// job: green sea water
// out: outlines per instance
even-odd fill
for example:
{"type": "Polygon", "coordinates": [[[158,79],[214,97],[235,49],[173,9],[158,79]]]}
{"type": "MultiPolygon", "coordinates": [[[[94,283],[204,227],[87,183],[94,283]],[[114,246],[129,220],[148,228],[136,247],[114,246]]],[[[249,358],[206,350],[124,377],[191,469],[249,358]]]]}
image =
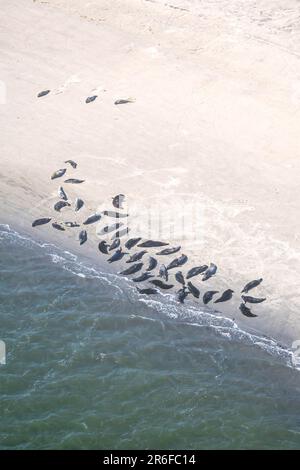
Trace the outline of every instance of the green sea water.
{"type": "Polygon", "coordinates": [[[269,340],[252,336],[237,329],[231,321],[177,305],[167,297],[152,300],[141,298],[129,282],[84,265],[78,258],[51,245],[39,244],[22,237],[7,226],[1,226],[0,231],[0,293],[1,339],[6,345],[6,365],[0,365],[1,396],[0,449],[275,449],[296,449],[300,447],[300,373],[292,365],[290,354],[269,340]]]}

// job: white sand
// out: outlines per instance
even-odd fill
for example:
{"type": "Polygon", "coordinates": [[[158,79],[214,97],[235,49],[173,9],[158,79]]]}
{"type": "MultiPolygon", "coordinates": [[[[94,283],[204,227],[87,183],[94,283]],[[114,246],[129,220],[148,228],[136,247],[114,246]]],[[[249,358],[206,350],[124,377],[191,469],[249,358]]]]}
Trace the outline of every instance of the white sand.
{"type": "MultiPolygon", "coordinates": [[[[67,234],[56,232],[49,226],[32,231],[30,227],[32,219],[52,214],[59,180],[51,181],[49,176],[70,157],[78,162],[78,170],[68,174],[87,180],[81,187],[65,187],[73,198],[78,192],[88,203],[79,221],[100,207],[110,207],[111,196],[120,192],[127,195],[129,211],[133,221],[143,220],[145,236],[149,236],[147,217],[141,219],[143,213],[170,217],[171,223],[185,220],[185,226],[174,238],[167,228],[157,235],[183,245],[182,251],[190,257],[189,267],[213,261],[219,266],[218,276],[206,283],[206,288],[234,288],[238,293],[245,282],[263,276],[264,282],[252,295],[267,296],[268,301],[252,309],[259,315],[257,319],[245,319],[238,311],[239,295],[219,309],[226,315],[235,316],[238,324],[275,337],[289,346],[294,339],[300,339],[300,277],[299,226],[300,142],[299,133],[300,85],[300,43],[297,23],[300,7],[296,0],[270,2],[265,0],[244,2],[240,1],[190,2],[186,1],[152,2],[144,0],[50,1],[11,0],[1,4],[3,23],[0,31],[2,99],[3,103],[3,85],[7,86],[6,102],[0,105],[1,146],[0,221],[40,237],[77,248],[72,229],[67,234]],[[119,106],[113,105],[116,99],[134,97],[135,103],[119,106]],[[167,7],[164,2],[187,8],[192,5],[191,12],[167,7]],[[84,100],[91,94],[98,94],[97,100],[87,105],[84,100]],[[45,89],[52,90],[48,96],[37,99],[37,93],[45,89]]],[[[82,253],[96,249],[96,238],[92,227],[90,243],[80,248],[82,253]]],[[[203,293],[203,283],[195,282],[203,293]]],[[[71,211],[64,219],[73,220],[71,211]]]]}

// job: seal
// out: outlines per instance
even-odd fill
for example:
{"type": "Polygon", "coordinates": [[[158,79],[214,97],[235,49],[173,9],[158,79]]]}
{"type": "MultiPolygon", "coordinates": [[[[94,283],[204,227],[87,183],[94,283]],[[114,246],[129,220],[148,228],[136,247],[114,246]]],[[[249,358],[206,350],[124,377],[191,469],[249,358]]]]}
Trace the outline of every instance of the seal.
{"type": "Polygon", "coordinates": [[[185,280],[183,275],[181,271],[179,271],[175,274],[175,278],[177,281],[178,282],[184,286],[185,286],[185,280]]]}
{"type": "Polygon", "coordinates": [[[244,303],[248,303],[257,304],[265,301],[267,299],[265,298],[257,298],[250,296],[243,295],[241,296],[244,302],[244,303]]]}
{"type": "Polygon", "coordinates": [[[219,291],[210,290],[210,291],[205,292],[203,296],[203,302],[204,304],[208,304],[212,299],[215,294],[219,292],[219,291]]]}
{"type": "Polygon", "coordinates": [[[104,212],[103,210],[103,215],[105,215],[109,217],[116,218],[125,218],[129,216],[129,214],[124,214],[112,211],[105,210],[104,212]]]}
{"type": "Polygon", "coordinates": [[[154,275],[148,272],[146,272],[144,273],[138,277],[131,279],[135,282],[142,282],[149,279],[149,278],[154,277],[154,275]]]}
{"type": "Polygon", "coordinates": [[[95,95],[87,97],[85,101],[87,104],[92,102],[95,101],[98,95],[95,95]]]}
{"type": "Polygon", "coordinates": [[[79,237],[80,245],[84,244],[87,240],[87,234],[86,230],[82,230],[79,234],[79,237]]]}
{"type": "Polygon", "coordinates": [[[147,252],[148,251],[144,250],[142,251],[141,251],[132,255],[129,260],[126,261],[126,263],[130,263],[135,262],[141,259],[147,252]]]}
{"type": "Polygon", "coordinates": [[[179,251],[180,251],[181,247],[182,246],[176,246],[176,247],[164,249],[157,253],[155,254],[158,255],[168,255],[173,254],[179,251]]]}
{"type": "Polygon", "coordinates": [[[163,283],[161,280],[155,279],[154,280],[150,280],[149,282],[156,286],[157,287],[158,287],[165,290],[170,289],[174,287],[174,285],[168,284],[163,283]]]}
{"type": "Polygon", "coordinates": [[[227,301],[231,299],[234,292],[232,289],[226,289],[218,299],[214,301],[214,303],[218,303],[227,301]]]}
{"type": "Polygon", "coordinates": [[[71,204],[66,201],[61,200],[57,202],[54,206],[55,211],[60,212],[62,208],[66,207],[67,206],[71,206],[71,204]]]}
{"type": "Polygon", "coordinates": [[[249,308],[243,303],[241,303],[239,307],[240,310],[242,314],[248,317],[257,317],[257,315],[253,314],[249,308]]]}
{"type": "Polygon", "coordinates": [[[99,221],[101,219],[101,215],[96,213],[94,214],[93,214],[86,219],[83,223],[83,225],[87,225],[92,224],[99,221]]]}
{"type": "Polygon", "coordinates": [[[36,219],[36,220],[32,222],[32,227],[36,227],[37,226],[46,224],[50,222],[51,220],[51,218],[39,218],[41,219],[36,219]]]}
{"type": "Polygon", "coordinates": [[[48,95],[50,92],[50,90],[46,90],[39,92],[37,96],[38,98],[41,97],[48,95]]]}
{"type": "Polygon", "coordinates": [[[85,180],[76,179],[72,178],[68,179],[64,181],[65,183],[76,184],[80,184],[84,182],[85,180]]]}
{"type": "Polygon", "coordinates": [[[206,265],[201,265],[203,266],[198,266],[190,269],[187,273],[186,278],[188,279],[202,273],[208,269],[208,266],[206,265]]]}
{"type": "Polygon", "coordinates": [[[215,274],[217,270],[217,266],[213,263],[210,263],[210,265],[208,269],[206,270],[202,279],[202,281],[206,281],[207,280],[215,274]]]}
{"type": "Polygon", "coordinates": [[[168,281],[168,272],[166,267],[163,263],[160,267],[159,272],[159,277],[161,277],[167,281],[168,281]]]}
{"type": "Polygon", "coordinates": [[[150,288],[147,288],[141,289],[137,287],[138,292],[141,294],[150,295],[157,294],[160,292],[156,289],[150,288]]]}
{"type": "Polygon", "coordinates": [[[51,176],[51,180],[53,180],[57,178],[59,178],[63,176],[65,174],[66,170],[65,168],[61,169],[60,169],[54,172],[51,176]]]}
{"type": "Polygon", "coordinates": [[[258,286],[263,280],[263,278],[262,278],[255,280],[251,281],[246,284],[241,292],[242,293],[248,293],[248,291],[258,286]]]}
{"type": "Polygon", "coordinates": [[[66,202],[68,199],[68,198],[62,186],[60,188],[59,186],[58,195],[60,198],[61,199],[65,200],[66,202]]]}
{"type": "Polygon", "coordinates": [[[143,263],[141,262],[130,266],[129,268],[119,273],[123,275],[128,275],[133,274],[141,270],[143,265],[143,263]]]}
{"type": "Polygon", "coordinates": [[[112,244],[110,245],[109,250],[110,251],[111,251],[119,247],[120,245],[120,240],[119,238],[115,238],[112,244]]]}
{"type": "Polygon", "coordinates": [[[172,268],[178,267],[183,265],[188,261],[188,257],[186,255],[182,254],[179,258],[174,259],[167,267],[167,270],[174,269],[172,268]]]}
{"type": "Polygon", "coordinates": [[[65,231],[65,228],[59,223],[54,222],[53,224],[52,222],[52,227],[60,231],[65,231]]]}
{"type": "Polygon", "coordinates": [[[80,224],[76,223],[78,222],[73,222],[69,221],[71,222],[64,222],[64,225],[71,228],[76,227],[80,227],[80,224]]]}
{"type": "Polygon", "coordinates": [[[121,247],[115,251],[115,252],[107,261],[110,263],[121,260],[122,259],[124,255],[128,254],[127,252],[123,252],[121,247]]]}
{"type": "Polygon", "coordinates": [[[114,102],[115,105],[117,105],[131,103],[135,102],[135,99],[131,98],[127,98],[129,99],[119,99],[114,102]]]}
{"type": "Polygon", "coordinates": [[[71,160],[68,160],[63,163],[67,163],[70,164],[75,170],[77,167],[77,163],[75,161],[71,160]]]}
{"type": "Polygon", "coordinates": [[[120,209],[125,209],[122,206],[124,202],[125,198],[124,194],[119,194],[112,198],[112,203],[114,207],[120,209]]]}
{"type": "Polygon", "coordinates": [[[155,269],[158,263],[158,262],[155,258],[150,256],[149,259],[149,264],[147,270],[147,271],[151,271],[151,270],[155,269]]]}
{"type": "Polygon", "coordinates": [[[186,288],[187,287],[185,287],[181,288],[181,289],[177,291],[177,300],[181,303],[183,304],[185,300],[185,299],[188,295],[189,293],[186,288]]]}
{"type": "Polygon", "coordinates": [[[100,242],[99,241],[98,247],[99,251],[104,254],[108,255],[108,248],[109,246],[105,240],[104,240],[100,242]]]}
{"type": "Polygon", "coordinates": [[[153,247],[157,247],[169,245],[169,243],[162,242],[158,241],[148,240],[138,245],[138,247],[148,247],[146,248],[153,247]]]}
{"type": "Polygon", "coordinates": [[[116,224],[111,224],[113,225],[103,227],[98,233],[100,235],[102,235],[110,233],[118,229],[125,224],[123,223],[114,223],[116,224]]]}
{"type": "Polygon", "coordinates": [[[190,280],[187,284],[189,290],[194,297],[198,299],[200,295],[200,293],[199,289],[195,286],[193,285],[191,281],[190,280]]]}
{"type": "Polygon", "coordinates": [[[76,212],[80,210],[83,206],[84,205],[84,201],[82,199],[78,198],[76,198],[75,203],[75,210],[76,212]]]}
{"type": "Polygon", "coordinates": [[[126,241],[128,242],[125,243],[125,247],[128,249],[130,249],[138,243],[141,239],[141,237],[137,238],[132,238],[126,241]]]}

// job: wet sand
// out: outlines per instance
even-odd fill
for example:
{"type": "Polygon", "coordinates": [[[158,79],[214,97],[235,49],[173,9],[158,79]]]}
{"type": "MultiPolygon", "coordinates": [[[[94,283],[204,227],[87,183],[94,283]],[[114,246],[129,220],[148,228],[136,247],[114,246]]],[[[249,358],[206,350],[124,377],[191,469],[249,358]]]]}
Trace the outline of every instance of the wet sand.
{"type": "MultiPolygon", "coordinates": [[[[189,255],[188,267],[213,261],[219,268],[218,275],[206,283],[206,289],[224,290],[230,287],[237,292],[251,279],[263,277],[265,281],[252,295],[267,296],[268,301],[252,309],[260,316],[247,320],[238,311],[239,295],[220,308],[221,312],[235,319],[239,325],[276,338],[290,347],[293,340],[300,338],[299,308],[300,304],[299,286],[300,264],[298,219],[300,171],[298,130],[300,97],[299,46],[290,32],[282,26],[278,11],[265,26],[253,24],[233,13],[229,16],[219,8],[217,17],[204,11],[203,17],[150,2],[134,1],[85,3],[81,0],[71,2],[54,0],[47,3],[24,0],[12,0],[1,7],[6,20],[0,32],[2,73],[0,78],[6,87],[6,99],[0,106],[1,142],[0,221],[34,236],[79,250],[73,231],[60,233],[47,226],[32,231],[31,220],[52,214],[60,179],[50,181],[50,175],[69,158],[78,161],[78,170],[68,172],[68,176],[86,179],[84,184],[65,188],[73,199],[78,193],[86,202],[81,221],[100,207],[111,208],[111,196],[126,193],[129,212],[136,223],[142,219],[145,238],[153,233],[149,228],[149,212],[153,220],[169,218],[158,235],[174,244],[181,244],[183,253],[189,255]],[[115,106],[115,99],[134,97],[135,103],[115,106]],[[47,97],[37,98],[39,91],[51,89],[47,97]],[[86,97],[99,95],[93,103],[85,104],[86,97]],[[169,226],[177,228],[175,236],[169,226]]],[[[92,228],[89,242],[80,248],[84,256],[97,251],[97,236],[92,228]]],[[[290,11],[299,8],[295,2],[289,2],[290,11]]],[[[204,293],[203,282],[194,282],[204,293]]]]}

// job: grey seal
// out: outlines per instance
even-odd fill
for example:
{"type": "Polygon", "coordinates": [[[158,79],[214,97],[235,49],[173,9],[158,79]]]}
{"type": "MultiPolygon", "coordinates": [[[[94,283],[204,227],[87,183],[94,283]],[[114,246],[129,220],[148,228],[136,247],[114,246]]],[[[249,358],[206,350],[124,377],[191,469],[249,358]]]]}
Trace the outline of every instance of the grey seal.
{"type": "Polygon", "coordinates": [[[108,255],[108,248],[109,246],[105,240],[104,240],[100,242],[99,241],[98,247],[99,251],[104,254],[108,255]]]}
{"type": "Polygon", "coordinates": [[[50,90],[46,90],[39,92],[37,96],[38,98],[41,97],[48,95],[50,92],[50,90]]]}
{"type": "Polygon", "coordinates": [[[178,282],[184,286],[185,284],[185,280],[183,275],[181,271],[179,271],[175,274],[175,278],[177,281],[178,282]]]}
{"type": "Polygon", "coordinates": [[[132,265],[127,269],[121,272],[119,273],[123,275],[128,275],[133,274],[141,270],[143,266],[143,265],[142,261],[141,263],[137,263],[133,265],[132,265]]]}
{"type": "Polygon", "coordinates": [[[141,251],[132,255],[129,259],[129,260],[126,261],[126,263],[130,263],[135,262],[141,259],[147,252],[148,251],[145,250],[141,251]]]}
{"type": "Polygon", "coordinates": [[[186,278],[188,279],[202,273],[208,269],[208,266],[206,265],[201,265],[203,266],[198,266],[190,269],[187,273],[186,278]]]}
{"type": "Polygon", "coordinates": [[[248,293],[248,291],[258,286],[263,280],[263,278],[262,278],[255,280],[251,281],[246,284],[241,292],[244,293],[248,293]]]}
{"type": "Polygon", "coordinates": [[[160,267],[159,272],[159,277],[161,277],[167,281],[168,281],[168,271],[165,265],[163,263],[160,267]]]}
{"type": "Polygon", "coordinates": [[[64,226],[65,224],[66,226],[71,228],[76,227],[80,227],[80,224],[76,223],[78,222],[73,222],[69,221],[71,222],[67,221],[69,222],[64,222],[64,226]]]}
{"type": "Polygon", "coordinates": [[[153,247],[157,247],[169,245],[169,243],[162,242],[158,241],[148,240],[144,242],[139,244],[138,247],[148,247],[146,248],[153,247]]]}
{"type": "Polygon", "coordinates": [[[212,299],[215,294],[219,292],[220,291],[211,290],[206,292],[205,293],[203,296],[203,302],[204,304],[208,304],[212,299]]]}
{"type": "Polygon", "coordinates": [[[155,258],[150,256],[149,259],[149,264],[147,270],[147,271],[151,271],[151,270],[155,269],[158,263],[158,262],[155,258]]]}
{"type": "Polygon", "coordinates": [[[64,181],[65,183],[76,184],[80,184],[84,182],[86,180],[74,179],[76,178],[72,178],[68,179],[64,181]]]}
{"type": "Polygon", "coordinates": [[[214,301],[214,303],[218,303],[227,301],[231,299],[234,292],[232,289],[226,289],[218,299],[214,301]]]}
{"type": "Polygon", "coordinates": [[[137,237],[139,238],[132,238],[126,241],[128,242],[125,243],[125,247],[128,249],[130,249],[138,243],[141,239],[141,237],[137,237]]]}
{"type": "Polygon", "coordinates": [[[60,212],[62,208],[72,205],[66,201],[61,200],[56,203],[55,203],[54,207],[55,211],[60,212]]]}
{"type": "Polygon", "coordinates": [[[186,255],[182,254],[179,258],[174,259],[167,267],[168,270],[184,265],[188,260],[188,257],[186,255]]]}
{"type": "Polygon", "coordinates": [[[157,294],[160,292],[156,289],[150,288],[147,288],[141,289],[137,287],[138,292],[141,294],[150,295],[157,294]]]}
{"type": "Polygon", "coordinates": [[[36,220],[32,222],[32,227],[36,227],[37,226],[46,224],[50,222],[51,220],[51,218],[39,218],[41,219],[36,219],[36,220]]]}
{"type": "Polygon", "coordinates": [[[69,163],[75,170],[77,167],[77,163],[75,161],[71,160],[68,160],[63,163],[69,163]]]}
{"type": "Polygon", "coordinates": [[[119,238],[115,238],[111,245],[110,244],[109,251],[111,251],[119,247],[120,245],[120,240],[119,238]]]}
{"type": "Polygon", "coordinates": [[[257,317],[257,315],[253,314],[249,308],[243,303],[241,303],[239,307],[240,310],[242,314],[248,317],[257,317]]]}
{"type": "Polygon", "coordinates": [[[112,211],[105,210],[104,212],[103,210],[103,215],[105,215],[109,217],[116,218],[125,218],[129,216],[129,214],[124,214],[112,211]]]}
{"type": "Polygon", "coordinates": [[[80,210],[83,206],[84,205],[84,201],[82,199],[78,198],[76,198],[75,203],[75,210],[76,212],[80,210]]]}
{"type": "Polygon", "coordinates": [[[68,198],[62,186],[60,188],[59,186],[58,195],[59,197],[65,201],[69,200],[68,199],[68,198]]]}
{"type": "Polygon", "coordinates": [[[149,282],[156,286],[157,287],[158,287],[165,290],[170,289],[174,287],[174,285],[168,284],[166,284],[160,280],[156,279],[152,280],[149,281],[149,282]]]}
{"type": "Polygon", "coordinates": [[[95,101],[98,95],[95,95],[87,97],[85,101],[87,104],[92,102],[95,101]]]}
{"type": "Polygon", "coordinates": [[[244,302],[244,303],[248,303],[257,304],[265,301],[267,299],[265,298],[257,298],[250,296],[243,295],[241,296],[244,302]]]}
{"type": "Polygon", "coordinates": [[[86,230],[82,230],[79,234],[79,237],[80,245],[84,244],[87,240],[87,234],[86,230]]]}
{"type": "Polygon", "coordinates": [[[154,277],[154,275],[148,272],[146,272],[144,273],[138,277],[131,279],[135,282],[142,282],[149,279],[149,278],[154,277]]]}
{"type": "Polygon", "coordinates": [[[124,255],[129,254],[127,253],[122,251],[122,248],[120,248],[115,251],[115,252],[107,261],[110,263],[121,260],[122,259],[124,255]]]}
{"type": "Polygon", "coordinates": [[[52,227],[60,231],[65,231],[65,229],[60,223],[54,222],[53,224],[52,222],[52,227]]]}
{"type": "Polygon", "coordinates": [[[168,255],[173,254],[179,251],[180,251],[181,247],[182,246],[178,246],[171,248],[167,248],[160,251],[161,252],[156,253],[156,255],[168,255]]]}
{"type": "Polygon", "coordinates": [[[83,223],[83,225],[87,225],[92,224],[99,221],[101,219],[101,215],[96,213],[94,214],[93,214],[86,219],[83,223]]]}
{"type": "Polygon", "coordinates": [[[60,169],[56,171],[51,175],[51,179],[53,180],[57,178],[61,177],[65,174],[66,170],[65,168],[61,169],[60,169]]]}
{"type": "Polygon", "coordinates": [[[181,289],[177,291],[177,298],[179,302],[183,304],[185,300],[185,299],[188,295],[189,293],[186,288],[187,287],[185,287],[181,288],[181,289]]]}
{"type": "Polygon", "coordinates": [[[202,279],[202,281],[206,281],[207,280],[215,274],[217,270],[217,266],[213,263],[210,263],[210,265],[208,269],[206,270],[202,279]]]}
{"type": "Polygon", "coordinates": [[[115,223],[111,225],[103,227],[98,233],[100,235],[108,234],[109,233],[113,232],[118,229],[125,224],[121,223],[115,223]]]}
{"type": "Polygon", "coordinates": [[[195,286],[193,285],[191,281],[190,280],[187,284],[189,290],[194,297],[198,299],[200,295],[200,293],[199,289],[195,286]]]}

